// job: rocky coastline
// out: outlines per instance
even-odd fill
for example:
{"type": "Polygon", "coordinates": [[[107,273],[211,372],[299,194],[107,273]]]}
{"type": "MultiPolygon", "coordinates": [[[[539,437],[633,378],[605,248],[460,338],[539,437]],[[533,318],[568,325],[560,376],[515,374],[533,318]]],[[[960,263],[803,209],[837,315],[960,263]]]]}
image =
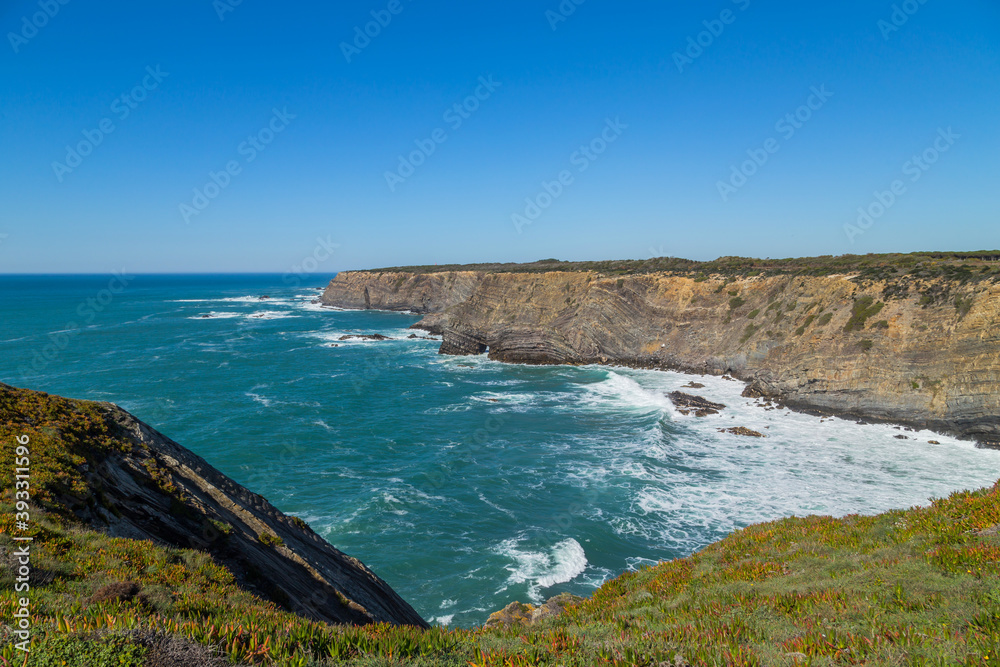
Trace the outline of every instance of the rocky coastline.
{"type": "Polygon", "coordinates": [[[793,273],[747,270],[714,273],[704,270],[616,273],[590,268],[563,267],[555,271],[432,269],[341,272],[324,291],[320,302],[331,307],[414,312],[424,317],[414,327],[443,337],[442,355],[485,355],[502,362],[536,364],[601,364],[729,376],[747,382],[747,396],[773,399],[788,408],[815,414],[928,429],[975,441],[983,447],[1000,447],[1000,315],[1000,281],[993,259],[961,256],[909,266],[809,275],[809,260],[797,260],[804,268],[793,273]]]}

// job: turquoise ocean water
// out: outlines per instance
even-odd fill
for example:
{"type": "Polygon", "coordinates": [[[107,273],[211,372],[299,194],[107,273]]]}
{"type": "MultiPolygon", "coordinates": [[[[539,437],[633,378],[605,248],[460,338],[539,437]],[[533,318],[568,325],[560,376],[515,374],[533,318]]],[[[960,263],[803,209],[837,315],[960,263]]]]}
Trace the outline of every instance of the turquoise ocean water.
{"type": "Polygon", "coordinates": [[[363,560],[430,621],[459,626],[475,625],[514,599],[535,602],[564,591],[586,595],[603,581],[626,570],[685,555],[749,523],[791,515],[869,513],[921,503],[954,490],[992,484],[1000,475],[1000,454],[946,437],[762,409],[740,395],[742,383],[670,373],[602,367],[520,367],[477,358],[442,357],[435,341],[407,338],[419,317],[405,314],[332,310],[313,304],[328,276],[293,285],[279,276],[242,276],[141,276],[109,286],[109,277],[0,277],[0,382],[69,396],[116,402],[292,515],[300,516],[335,546],[363,560]],[[693,381],[706,385],[689,391],[728,405],[721,415],[700,419],[678,415],[664,395],[693,381]],[[741,425],[769,434],[767,439],[740,438],[718,430],[741,425]],[[376,333],[390,336],[389,342],[341,341],[341,336],[376,333]]]}

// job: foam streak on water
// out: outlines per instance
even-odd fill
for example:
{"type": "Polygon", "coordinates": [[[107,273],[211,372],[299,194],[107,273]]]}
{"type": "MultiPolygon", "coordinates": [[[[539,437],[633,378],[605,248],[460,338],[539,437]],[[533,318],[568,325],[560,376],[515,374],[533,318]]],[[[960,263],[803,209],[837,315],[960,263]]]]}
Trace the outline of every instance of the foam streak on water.
{"type": "Polygon", "coordinates": [[[932,496],[992,484],[1000,474],[1000,455],[948,437],[771,410],[741,396],[742,383],[663,372],[600,367],[529,367],[505,365],[480,357],[441,357],[437,342],[408,338],[420,317],[394,313],[334,310],[313,303],[317,290],[284,286],[280,277],[139,278],[93,322],[77,332],[55,361],[32,369],[33,355],[73,318],[76,306],[104,286],[100,280],[86,278],[0,279],[0,381],[70,396],[118,402],[285,511],[302,517],[337,547],[365,562],[430,620],[456,626],[474,625],[512,601],[537,602],[563,591],[586,595],[603,581],[630,568],[684,556],[748,524],[792,515],[872,513],[924,503],[932,496]],[[727,405],[720,415],[699,418],[678,414],[666,396],[677,389],[727,405]],[[768,435],[763,439],[734,436],[719,430],[740,425],[768,435]],[[344,336],[380,333],[389,341],[339,340],[344,336]],[[705,387],[685,388],[693,379],[705,387]]]}

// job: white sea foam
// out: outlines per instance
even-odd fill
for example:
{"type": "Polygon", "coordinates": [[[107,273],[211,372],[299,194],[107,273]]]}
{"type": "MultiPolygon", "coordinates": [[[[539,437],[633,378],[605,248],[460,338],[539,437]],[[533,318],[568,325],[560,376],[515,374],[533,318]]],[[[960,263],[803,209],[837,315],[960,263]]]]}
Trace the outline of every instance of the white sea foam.
{"type": "Polygon", "coordinates": [[[511,585],[527,583],[529,596],[534,603],[542,602],[542,591],[555,585],[570,582],[585,572],[588,564],[584,549],[574,538],[566,539],[554,545],[549,552],[525,550],[519,547],[524,539],[520,537],[506,540],[495,548],[495,552],[513,561],[506,569],[511,573],[506,584],[511,585]]]}
{"type": "Polygon", "coordinates": [[[521,380],[495,380],[482,383],[485,386],[495,387],[498,386],[516,386],[525,384],[525,381],[521,380]]]}
{"type": "Polygon", "coordinates": [[[250,398],[255,402],[259,403],[265,407],[271,407],[272,401],[266,398],[259,394],[254,393],[252,392],[246,392],[246,396],[250,398]]]}
{"type": "MultiPolygon", "coordinates": [[[[330,306],[323,304],[310,304],[313,305],[322,305],[322,310],[357,313],[387,313],[397,315],[407,315],[411,316],[419,314],[412,311],[402,311],[375,309],[353,308],[349,308],[334,306],[330,306]]],[[[318,292],[317,295],[309,295],[310,301],[318,300],[318,292]]],[[[300,303],[299,306],[304,305],[300,303]]]]}
{"type": "Polygon", "coordinates": [[[382,494],[382,499],[385,504],[389,506],[389,511],[394,514],[400,516],[404,516],[409,513],[406,509],[403,509],[401,501],[390,493],[386,492],[382,494]]]}
{"type": "Polygon", "coordinates": [[[308,301],[301,301],[295,304],[295,307],[304,310],[312,312],[330,312],[343,311],[341,309],[319,303],[313,298],[308,301]]]}
{"type": "Polygon", "coordinates": [[[228,297],[217,299],[220,301],[238,303],[259,303],[263,302],[274,303],[280,303],[278,302],[287,303],[286,301],[274,299],[270,297],[264,298],[260,295],[256,296],[252,295],[237,297],[228,297]]]}
{"type": "Polygon", "coordinates": [[[169,303],[222,303],[245,304],[261,304],[291,306],[294,305],[293,301],[287,299],[273,298],[261,298],[261,295],[256,296],[248,295],[249,296],[196,299],[180,299],[166,301],[169,303]]]}
{"type": "Polygon", "coordinates": [[[389,346],[393,345],[419,343],[430,345],[436,345],[441,342],[437,340],[430,341],[419,338],[408,338],[414,332],[408,329],[388,328],[387,329],[365,330],[324,330],[308,332],[301,334],[303,337],[320,340],[326,343],[335,343],[341,346],[352,345],[376,345],[389,346]],[[386,336],[388,340],[370,340],[357,337],[375,334],[386,336]],[[345,340],[340,339],[351,336],[356,336],[345,340]]]}
{"type": "Polygon", "coordinates": [[[259,311],[245,315],[247,319],[274,320],[280,319],[295,318],[299,316],[289,312],[275,311],[266,310],[264,311],[259,311]]]}
{"type": "Polygon", "coordinates": [[[538,585],[544,588],[571,581],[585,571],[587,566],[587,559],[583,548],[575,539],[569,539],[554,546],[552,558],[552,568],[548,573],[537,580],[538,585]]]}
{"type": "Polygon", "coordinates": [[[641,385],[634,379],[613,370],[609,370],[607,379],[601,382],[586,385],[586,390],[580,398],[580,406],[605,411],[610,407],[625,407],[631,410],[645,412],[673,412],[672,402],[663,393],[649,390],[641,385]]]}
{"type": "Polygon", "coordinates": [[[509,516],[516,521],[518,517],[515,513],[489,500],[481,491],[478,495],[479,499],[485,504],[500,512],[505,514],[509,516]]]}
{"type": "Polygon", "coordinates": [[[211,312],[187,318],[193,320],[206,319],[230,319],[242,317],[244,313],[232,312],[219,312],[213,311],[211,312]]]}
{"type": "Polygon", "coordinates": [[[433,617],[430,622],[432,625],[437,624],[446,627],[450,625],[453,620],[455,615],[451,614],[437,617],[433,617]]]}
{"type": "Polygon", "coordinates": [[[785,410],[766,411],[759,402],[741,397],[744,384],[713,377],[694,377],[673,373],[624,369],[606,370],[609,379],[582,387],[576,408],[569,400],[563,410],[581,409],[634,415],[659,408],[663,414],[659,422],[612,438],[605,434],[579,437],[574,449],[588,454],[565,462],[563,478],[584,488],[594,484],[621,489],[629,498],[628,508],[609,520],[617,533],[682,550],[691,550],[738,527],[791,515],[822,514],[840,516],[851,513],[871,514],[928,502],[928,495],[942,496],[954,490],[993,484],[1000,468],[1000,452],[978,450],[970,443],[925,431],[905,431],[889,425],[860,425],[848,420],[815,417],[785,410]],[[666,394],[677,389],[727,405],[721,414],[705,418],[681,415],[669,407],[666,394]],[[720,433],[720,428],[744,426],[769,436],[763,439],[720,433]],[[693,380],[705,386],[698,388],[684,387],[693,380]]]}
{"type": "Polygon", "coordinates": [[[471,396],[471,400],[478,403],[484,403],[493,404],[504,411],[525,412],[532,409],[538,403],[539,395],[532,393],[502,392],[484,392],[479,394],[471,396]]]}
{"type": "Polygon", "coordinates": [[[452,413],[457,412],[466,412],[472,410],[472,406],[467,404],[451,404],[453,405],[438,406],[425,409],[422,413],[428,415],[452,413]]]}

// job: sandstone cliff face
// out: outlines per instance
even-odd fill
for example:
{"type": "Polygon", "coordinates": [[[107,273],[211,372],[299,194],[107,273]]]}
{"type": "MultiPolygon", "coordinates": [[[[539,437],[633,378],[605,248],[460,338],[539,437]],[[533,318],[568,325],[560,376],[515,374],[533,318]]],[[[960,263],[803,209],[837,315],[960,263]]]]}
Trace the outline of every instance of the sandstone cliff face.
{"type": "MultiPolygon", "coordinates": [[[[131,452],[114,452],[101,460],[88,460],[83,477],[92,497],[69,499],[79,518],[113,536],[207,551],[230,569],[242,585],[302,615],[325,622],[363,625],[378,622],[426,627],[426,622],[381,579],[358,561],[333,548],[303,522],[283,514],[263,498],[238,485],[197,456],[112,404],[100,405],[106,421],[118,432],[118,437],[133,444],[131,452]]],[[[20,391],[0,384],[0,392],[20,391]]]]}
{"type": "Polygon", "coordinates": [[[471,272],[455,272],[413,275],[393,273],[342,272],[325,290],[322,300],[326,304],[348,309],[371,309],[397,311],[409,311],[421,314],[441,312],[471,297],[482,278],[482,274],[471,272]]]}
{"type": "Polygon", "coordinates": [[[791,407],[859,418],[933,428],[995,446],[1000,442],[1000,286],[992,282],[963,283],[942,278],[914,281],[904,290],[883,282],[857,283],[849,275],[818,277],[788,276],[696,279],[677,275],[653,274],[618,277],[580,271],[543,273],[351,273],[338,275],[322,298],[327,305],[412,310],[427,315],[418,326],[444,335],[442,354],[487,354],[500,361],[541,364],[619,364],[717,375],[726,373],[750,383],[750,392],[776,397],[791,407]]]}

